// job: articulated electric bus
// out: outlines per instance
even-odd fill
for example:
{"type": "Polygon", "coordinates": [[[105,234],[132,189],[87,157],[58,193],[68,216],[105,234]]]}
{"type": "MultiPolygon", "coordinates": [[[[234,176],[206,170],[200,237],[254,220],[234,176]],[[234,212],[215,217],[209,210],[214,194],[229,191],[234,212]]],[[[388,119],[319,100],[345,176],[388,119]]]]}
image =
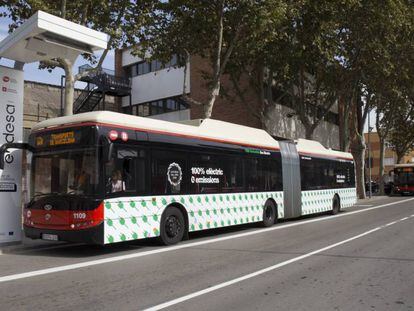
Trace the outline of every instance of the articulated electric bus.
{"type": "Polygon", "coordinates": [[[407,164],[396,164],[394,168],[394,186],[390,193],[403,195],[408,194],[414,194],[414,163],[409,163],[407,164]]]}
{"type": "MultiPolygon", "coordinates": [[[[164,244],[173,244],[187,238],[189,232],[256,222],[268,227],[280,219],[330,211],[335,215],[340,209],[352,206],[356,200],[354,164],[351,154],[327,149],[317,142],[308,140],[288,141],[278,141],[262,130],[210,119],[176,123],[109,112],[91,112],[67,117],[62,117],[43,121],[33,128],[27,145],[20,144],[31,151],[30,202],[24,207],[24,228],[26,236],[35,239],[57,240],[104,244],[154,237],[159,237],[164,244]]],[[[17,148],[19,144],[12,144],[1,147],[1,160],[8,148],[17,148]]]]}

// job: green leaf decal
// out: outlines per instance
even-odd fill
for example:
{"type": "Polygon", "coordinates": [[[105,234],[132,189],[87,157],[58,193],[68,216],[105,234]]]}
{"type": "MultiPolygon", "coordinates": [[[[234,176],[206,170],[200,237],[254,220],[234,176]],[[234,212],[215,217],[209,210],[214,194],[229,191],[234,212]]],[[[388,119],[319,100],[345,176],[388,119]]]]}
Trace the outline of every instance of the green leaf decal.
{"type": "Polygon", "coordinates": [[[126,238],[125,234],[121,234],[120,237],[121,241],[125,241],[126,239],[126,238]]]}
{"type": "Polygon", "coordinates": [[[224,214],[224,209],[222,207],[220,210],[221,214],[224,214]]]}
{"type": "Polygon", "coordinates": [[[210,215],[210,211],[208,210],[206,210],[206,215],[209,216],[210,215]]]}
{"type": "Polygon", "coordinates": [[[211,225],[209,221],[207,222],[207,226],[209,229],[211,225]]]}
{"type": "Polygon", "coordinates": [[[133,216],[131,219],[132,224],[136,224],[137,222],[137,218],[133,216]]]}
{"type": "Polygon", "coordinates": [[[157,236],[159,235],[159,230],[157,228],[153,228],[154,235],[157,236]]]}
{"type": "Polygon", "coordinates": [[[218,224],[215,220],[214,225],[214,227],[217,228],[218,226],[218,224]]]}
{"type": "Polygon", "coordinates": [[[200,203],[201,203],[201,197],[197,197],[197,202],[200,203]]]}
{"type": "Polygon", "coordinates": [[[225,224],[224,220],[221,220],[221,226],[225,226],[225,224]]]}
{"type": "Polygon", "coordinates": [[[120,218],[119,221],[120,224],[124,226],[125,224],[126,223],[124,218],[120,218]]]}
{"type": "Polygon", "coordinates": [[[203,229],[203,226],[200,222],[199,224],[199,228],[200,230],[203,229]]]}
{"type": "Polygon", "coordinates": [[[135,208],[136,206],[135,202],[134,201],[130,201],[130,203],[129,203],[132,208],[135,208]]]}
{"type": "Polygon", "coordinates": [[[157,204],[157,203],[156,199],[154,199],[151,201],[153,206],[156,206],[157,204]]]}
{"type": "Polygon", "coordinates": [[[144,233],[143,233],[145,238],[148,237],[149,234],[148,231],[145,230],[144,233]]]}
{"type": "Polygon", "coordinates": [[[142,199],[141,204],[142,207],[146,207],[146,202],[147,201],[143,200],[142,199]]]}
{"type": "Polygon", "coordinates": [[[153,216],[153,220],[156,221],[158,221],[158,215],[154,214],[153,216]]]}
{"type": "Polygon", "coordinates": [[[221,202],[223,202],[223,198],[220,194],[219,198],[221,202]]]}
{"type": "Polygon", "coordinates": [[[217,209],[213,209],[214,216],[215,215],[217,215],[217,209]]]}
{"type": "Polygon", "coordinates": [[[202,211],[200,210],[198,210],[198,215],[201,216],[202,216],[202,211]]]}
{"type": "Polygon", "coordinates": [[[118,205],[119,208],[122,209],[124,208],[123,202],[119,202],[118,205]]]}
{"type": "Polygon", "coordinates": [[[105,206],[107,209],[111,209],[111,203],[110,202],[106,202],[105,205],[105,206]]]}
{"type": "Polygon", "coordinates": [[[193,203],[193,197],[190,197],[189,200],[190,203],[193,203]]]}
{"type": "Polygon", "coordinates": [[[114,241],[114,237],[111,235],[109,235],[107,239],[109,243],[113,243],[114,241]]]}
{"type": "Polygon", "coordinates": [[[216,197],[214,195],[212,198],[213,202],[216,202],[216,197]]]}
{"type": "Polygon", "coordinates": [[[193,223],[191,226],[191,231],[194,231],[195,229],[195,227],[193,223]]]}
{"type": "Polygon", "coordinates": [[[185,204],[185,200],[183,196],[182,198],[181,196],[180,201],[182,204],[185,204]]]}
{"type": "Polygon", "coordinates": [[[190,214],[190,216],[193,217],[195,216],[194,210],[193,212],[191,209],[190,214]]]}
{"type": "Polygon", "coordinates": [[[138,239],[138,235],[135,231],[132,235],[133,240],[134,239],[138,239]]]}
{"type": "Polygon", "coordinates": [[[206,195],[205,200],[208,204],[209,200],[208,195],[207,197],[206,195]]]}
{"type": "Polygon", "coordinates": [[[146,215],[142,216],[142,219],[144,223],[147,223],[148,221],[148,219],[146,215]]]}
{"type": "Polygon", "coordinates": [[[112,219],[107,219],[107,225],[111,227],[113,226],[113,222],[112,219]]]}
{"type": "Polygon", "coordinates": [[[167,204],[167,200],[164,198],[162,198],[162,204],[165,205],[167,204]]]}
{"type": "Polygon", "coordinates": [[[228,225],[231,225],[231,220],[229,220],[227,221],[228,225]]]}

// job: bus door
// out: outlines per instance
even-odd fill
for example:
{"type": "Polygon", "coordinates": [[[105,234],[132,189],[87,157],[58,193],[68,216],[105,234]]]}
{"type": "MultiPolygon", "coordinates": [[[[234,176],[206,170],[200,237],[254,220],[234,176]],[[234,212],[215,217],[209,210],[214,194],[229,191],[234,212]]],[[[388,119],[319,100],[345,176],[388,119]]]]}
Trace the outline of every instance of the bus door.
{"type": "Polygon", "coordinates": [[[283,184],[284,198],[284,217],[287,218],[297,217],[301,216],[301,192],[300,169],[299,155],[298,154],[295,143],[288,141],[279,141],[281,151],[282,161],[283,184]]]}

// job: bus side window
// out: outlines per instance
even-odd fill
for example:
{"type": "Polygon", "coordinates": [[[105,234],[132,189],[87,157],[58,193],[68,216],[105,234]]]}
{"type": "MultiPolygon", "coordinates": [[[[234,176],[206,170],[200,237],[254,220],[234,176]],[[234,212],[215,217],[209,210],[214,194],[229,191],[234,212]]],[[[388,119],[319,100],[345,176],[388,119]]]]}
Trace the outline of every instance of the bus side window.
{"type": "Polygon", "coordinates": [[[185,191],[184,187],[189,175],[186,170],[186,156],[184,152],[178,151],[157,150],[153,150],[151,162],[151,194],[175,194],[184,193],[185,191]]]}
{"type": "Polygon", "coordinates": [[[105,164],[106,178],[106,193],[115,193],[124,192],[134,194],[138,191],[143,192],[145,188],[145,151],[127,147],[118,147],[115,151],[111,160],[105,164]]]}

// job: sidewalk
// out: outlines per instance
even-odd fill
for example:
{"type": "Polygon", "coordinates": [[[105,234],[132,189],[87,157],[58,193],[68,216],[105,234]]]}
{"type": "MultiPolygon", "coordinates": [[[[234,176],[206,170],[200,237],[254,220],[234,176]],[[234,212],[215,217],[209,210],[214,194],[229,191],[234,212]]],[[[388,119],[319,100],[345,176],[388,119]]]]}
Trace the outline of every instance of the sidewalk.
{"type": "Polygon", "coordinates": [[[35,240],[28,238],[24,237],[24,233],[22,232],[23,239],[21,243],[9,245],[3,245],[5,246],[0,245],[0,255],[18,251],[23,250],[30,250],[46,248],[69,244],[66,242],[56,242],[41,240],[39,239],[35,240]]]}
{"type": "Polygon", "coordinates": [[[382,196],[373,196],[370,198],[368,198],[368,195],[366,199],[357,199],[357,204],[367,204],[374,203],[378,201],[383,200],[387,198],[389,198],[389,196],[385,195],[382,196]]]}

